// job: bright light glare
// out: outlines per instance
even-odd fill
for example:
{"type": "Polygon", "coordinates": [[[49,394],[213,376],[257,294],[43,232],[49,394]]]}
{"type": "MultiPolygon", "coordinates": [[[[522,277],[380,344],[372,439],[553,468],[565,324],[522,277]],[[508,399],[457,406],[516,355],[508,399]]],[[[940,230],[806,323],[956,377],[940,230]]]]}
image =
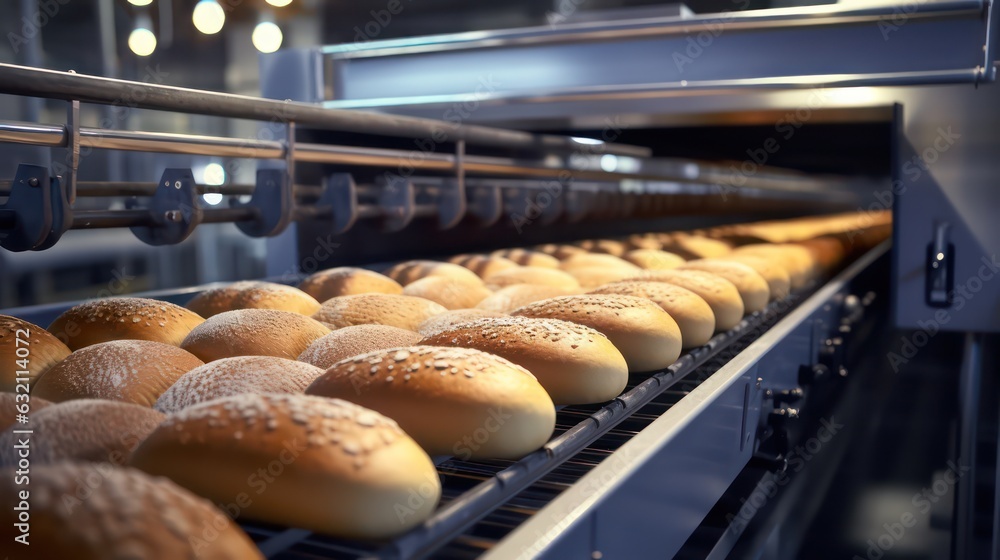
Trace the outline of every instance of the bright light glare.
{"type": "Polygon", "coordinates": [[[152,0],[128,0],[129,3],[133,5],[140,6],[146,6],[152,3],[152,0]]]}
{"type": "Polygon", "coordinates": [[[213,34],[217,33],[222,29],[225,22],[225,13],[223,9],[216,0],[201,0],[194,8],[192,16],[192,20],[197,30],[204,34],[213,34]]]}
{"type": "Polygon", "coordinates": [[[223,195],[220,193],[207,193],[202,196],[205,203],[213,206],[219,204],[223,199],[223,195]]]}
{"type": "Polygon", "coordinates": [[[292,0],[266,0],[267,3],[273,6],[278,7],[282,7],[286,6],[290,4],[292,0]]]}
{"type": "Polygon", "coordinates": [[[148,29],[139,27],[132,31],[128,40],[128,45],[131,51],[137,55],[143,57],[151,55],[155,51],[157,42],[155,34],[148,29]]]}
{"type": "Polygon", "coordinates": [[[214,186],[224,185],[226,177],[224,167],[217,163],[210,163],[205,168],[203,175],[203,183],[207,185],[214,186]]]}
{"type": "Polygon", "coordinates": [[[281,30],[277,25],[271,22],[262,22],[257,25],[252,34],[252,43],[261,53],[271,53],[276,51],[281,47],[283,36],[281,30]]]}
{"type": "Polygon", "coordinates": [[[604,144],[601,140],[583,137],[571,137],[572,140],[580,144],[597,145],[604,144]]]}
{"type": "Polygon", "coordinates": [[[610,154],[606,154],[601,156],[600,163],[601,169],[607,172],[613,172],[617,170],[618,166],[618,158],[615,156],[610,154]]]}

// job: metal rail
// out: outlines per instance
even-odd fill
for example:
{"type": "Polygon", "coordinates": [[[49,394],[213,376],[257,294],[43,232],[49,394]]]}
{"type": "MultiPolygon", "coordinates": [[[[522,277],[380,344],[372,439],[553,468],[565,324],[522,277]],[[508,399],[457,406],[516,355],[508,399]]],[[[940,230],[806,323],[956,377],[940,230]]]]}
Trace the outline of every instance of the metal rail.
{"type": "MultiPolygon", "coordinates": [[[[428,119],[329,109],[314,105],[115,79],[6,64],[0,64],[0,93],[111,105],[124,104],[132,107],[284,123],[293,122],[304,126],[367,134],[415,138],[430,138],[446,142],[464,141],[473,144],[507,148],[572,152],[581,149],[581,144],[569,137],[533,133],[474,125],[455,126],[450,123],[428,119]]],[[[646,148],[595,141],[599,152],[625,156],[646,157],[652,152],[646,148]]]]}

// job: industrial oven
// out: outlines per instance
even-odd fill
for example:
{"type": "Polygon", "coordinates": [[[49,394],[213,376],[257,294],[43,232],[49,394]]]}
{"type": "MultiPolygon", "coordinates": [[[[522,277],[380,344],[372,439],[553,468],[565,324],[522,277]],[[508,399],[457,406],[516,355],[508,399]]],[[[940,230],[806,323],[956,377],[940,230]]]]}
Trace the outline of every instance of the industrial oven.
{"type": "MultiPolygon", "coordinates": [[[[347,542],[291,527],[242,524],[269,558],[789,558],[797,552],[853,436],[866,430],[856,411],[889,363],[914,358],[884,339],[888,329],[964,333],[961,363],[947,374],[959,379],[954,451],[975,473],[959,482],[949,516],[954,558],[996,557],[996,419],[982,402],[997,389],[982,373],[996,361],[989,334],[1000,332],[1000,283],[990,283],[1000,245],[997,136],[1000,114],[993,61],[996,18],[991,1],[930,0],[916,3],[857,3],[693,16],[691,12],[593,21],[566,5],[546,27],[348,44],[274,53],[261,58],[263,99],[0,64],[0,93],[65,100],[65,123],[0,122],[0,142],[46,148],[50,162],[25,158],[0,186],[0,245],[10,252],[45,251],[72,229],[126,228],[150,246],[180,244],[204,224],[233,223],[247,236],[267,238],[267,277],[289,284],[318,269],[342,265],[381,267],[398,260],[660,231],[694,230],[723,235],[728,224],[853,212],[860,232],[882,211],[892,210],[892,240],[878,244],[848,235],[851,263],[826,280],[771,304],[660,372],[632,376],[625,392],[609,404],[561,407],[555,436],[544,448],[518,461],[438,460],[445,497],[429,521],[388,543],[347,542]],[[90,181],[77,178],[91,149],[212,157],[253,166],[255,182],[217,187],[199,185],[184,164],[148,170],[144,181],[90,181]],[[256,121],[257,134],[243,138],[102,129],[80,124],[81,102],[256,121]],[[222,195],[229,205],[205,206],[205,193],[222,195]]],[[[44,326],[71,304],[10,309],[5,312],[44,326]]],[[[207,286],[152,292],[151,297],[182,304],[207,286]]]]}

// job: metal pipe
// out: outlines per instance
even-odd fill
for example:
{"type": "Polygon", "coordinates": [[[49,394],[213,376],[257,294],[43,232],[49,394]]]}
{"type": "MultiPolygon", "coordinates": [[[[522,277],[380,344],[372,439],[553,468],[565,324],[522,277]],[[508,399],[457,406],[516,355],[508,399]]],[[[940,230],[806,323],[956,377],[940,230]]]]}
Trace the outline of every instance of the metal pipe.
{"type": "MultiPolygon", "coordinates": [[[[366,134],[415,138],[432,138],[437,142],[455,142],[461,140],[474,144],[516,149],[575,151],[582,146],[570,137],[540,134],[474,125],[455,126],[451,123],[429,119],[354,111],[326,109],[317,105],[260,98],[107,78],[0,63],[0,93],[115,105],[263,121],[294,122],[306,126],[366,134]]],[[[597,147],[599,153],[644,157],[650,155],[650,150],[641,147],[603,143],[597,147]]]]}

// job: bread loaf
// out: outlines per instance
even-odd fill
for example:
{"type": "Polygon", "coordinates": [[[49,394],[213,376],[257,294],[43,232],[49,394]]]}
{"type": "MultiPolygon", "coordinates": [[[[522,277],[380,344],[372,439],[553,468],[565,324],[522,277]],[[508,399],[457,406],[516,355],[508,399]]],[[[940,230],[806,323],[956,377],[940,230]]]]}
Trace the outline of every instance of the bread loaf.
{"type": "Polygon", "coordinates": [[[338,267],[317,272],[304,279],[299,286],[302,291],[312,296],[320,303],[335,297],[368,293],[402,294],[402,286],[396,281],[381,274],[365,269],[353,267],[338,267]]]}
{"type": "Polygon", "coordinates": [[[583,254],[590,254],[590,251],[576,245],[560,244],[545,244],[536,247],[537,251],[542,253],[555,259],[556,266],[558,266],[559,261],[574,255],[583,254]]]}
{"type": "Polygon", "coordinates": [[[648,249],[636,249],[626,253],[622,258],[643,269],[650,270],[663,270],[676,268],[686,262],[684,258],[676,254],[660,250],[648,249]]]}
{"type": "MultiPolygon", "coordinates": [[[[372,324],[360,324],[338,329],[316,340],[297,359],[325,370],[334,364],[344,359],[377,350],[414,345],[423,337],[416,332],[388,325],[372,324]]],[[[439,316],[428,318],[423,324],[439,316]]]]}
{"type": "Polygon", "coordinates": [[[744,304],[739,292],[731,282],[717,275],[702,271],[671,269],[673,270],[648,271],[635,279],[629,279],[624,282],[639,281],[665,282],[685,289],[696,294],[710,306],[714,315],[716,332],[728,330],[736,326],[741,321],[744,314],[744,304]]]}
{"type": "Polygon", "coordinates": [[[733,253],[738,254],[746,254],[755,255],[772,261],[783,266],[789,275],[792,290],[802,289],[812,282],[816,274],[812,255],[806,248],[797,245],[753,244],[738,247],[733,253]]]}
{"type": "Polygon", "coordinates": [[[433,316],[448,311],[444,307],[432,301],[417,297],[402,295],[376,294],[360,294],[351,296],[343,296],[326,301],[318,312],[314,315],[315,319],[334,325],[338,328],[354,325],[369,324],[382,324],[410,330],[415,332],[420,323],[433,316]]]}
{"type": "Polygon", "coordinates": [[[117,297],[85,302],[71,308],[58,317],[47,329],[73,351],[90,345],[113,340],[146,340],[178,346],[192,329],[205,320],[195,313],[171,303],[143,298],[117,297]]]}
{"type": "Polygon", "coordinates": [[[369,353],[342,361],[333,366],[307,389],[307,394],[348,399],[390,416],[431,455],[455,455],[463,459],[517,459],[544,445],[552,434],[555,423],[555,411],[551,398],[528,371],[502,358],[472,349],[415,346],[369,353]]]}
{"type": "Polygon", "coordinates": [[[715,330],[716,322],[714,312],[707,302],[695,293],[678,286],[661,282],[629,281],[606,285],[592,291],[591,294],[601,294],[630,296],[648,299],[665,311],[677,324],[681,334],[682,348],[690,348],[704,345],[709,341],[715,330]]]}
{"type": "Polygon", "coordinates": [[[296,288],[286,285],[260,281],[246,281],[208,290],[194,297],[185,307],[205,318],[227,311],[239,309],[272,309],[293,312],[310,316],[317,311],[320,305],[315,298],[296,288]]]}
{"type": "Polygon", "coordinates": [[[628,249],[627,244],[621,241],[606,239],[600,240],[586,240],[575,243],[579,246],[592,253],[600,253],[612,255],[619,257],[623,255],[628,249]]]}
{"type": "Polygon", "coordinates": [[[560,265],[560,269],[570,272],[580,269],[590,269],[595,267],[619,269],[637,274],[641,272],[641,268],[617,256],[609,254],[588,253],[584,254],[572,255],[563,260],[560,265]]]}
{"type": "Polygon", "coordinates": [[[212,317],[197,327],[186,337],[181,346],[207,363],[219,359],[238,356],[272,356],[294,359],[316,339],[329,333],[329,329],[315,320],[296,313],[261,309],[245,309],[221,313],[212,317]]]}
{"type": "Polygon", "coordinates": [[[22,378],[22,385],[31,386],[40,375],[52,366],[67,357],[70,353],[69,348],[53,335],[41,327],[11,316],[0,315],[0,392],[13,392],[17,390],[18,378],[22,378]]]}
{"type": "Polygon", "coordinates": [[[0,434],[0,468],[12,468],[18,466],[19,459],[18,440],[28,440],[32,467],[68,461],[104,462],[120,466],[125,464],[131,451],[164,420],[165,415],[147,407],[129,403],[91,399],[79,399],[33,410],[27,425],[19,425],[0,434]],[[13,429],[29,429],[33,432],[29,435],[14,433],[13,429]]]}
{"type": "Polygon", "coordinates": [[[290,394],[303,393],[308,386],[324,372],[319,367],[298,361],[270,356],[239,356],[220,359],[193,369],[182,376],[160,396],[155,405],[156,410],[168,414],[213,399],[248,393],[277,393],[290,394]]]}
{"type": "Polygon", "coordinates": [[[623,295],[575,295],[548,299],[532,303],[513,311],[512,316],[555,319],[571,322],[589,327],[604,334],[625,358],[630,371],[651,371],[666,368],[678,359],[682,346],[682,336],[681,331],[674,319],[655,303],[645,298],[623,295]]]}
{"type": "Polygon", "coordinates": [[[722,241],[702,236],[681,233],[670,236],[664,236],[660,238],[662,250],[674,253],[686,259],[712,258],[724,256],[731,251],[730,245],[722,241]]]}
{"type": "Polygon", "coordinates": [[[581,286],[574,277],[563,271],[555,269],[525,266],[515,269],[509,269],[492,275],[484,280],[488,287],[495,290],[518,284],[533,284],[568,289],[577,289],[581,286]]]}
{"type": "Polygon", "coordinates": [[[491,255],[502,257],[512,261],[519,265],[546,268],[558,268],[559,264],[559,260],[555,257],[543,252],[525,249],[516,248],[494,251],[491,255]]]}
{"type": "MultiPolygon", "coordinates": [[[[451,328],[457,325],[484,318],[506,316],[506,313],[476,309],[462,309],[452,310],[430,318],[426,320],[418,326],[418,333],[423,337],[430,336],[451,328]]],[[[407,346],[417,344],[417,339],[411,343],[397,345],[400,346],[407,346]]]]}
{"type": "Polygon", "coordinates": [[[407,284],[403,291],[404,295],[423,298],[439,304],[448,309],[460,309],[473,307],[481,301],[493,293],[482,285],[474,285],[467,282],[441,276],[430,276],[407,284]]]}
{"type": "Polygon", "coordinates": [[[466,254],[451,257],[448,262],[462,266],[469,269],[481,278],[485,278],[494,273],[511,268],[517,268],[519,265],[513,261],[503,257],[490,255],[466,254]]]}
{"type": "Polygon", "coordinates": [[[481,319],[459,325],[422,340],[421,345],[472,348],[504,358],[527,369],[536,377],[556,405],[571,404],[587,404],[608,401],[619,395],[626,386],[628,378],[628,366],[620,351],[600,332],[582,325],[554,319],[539,319],[524,317],[502,317],[481,319]]]}
{"type": "Polygon", "coordinates": [[[576,268],[569,271],[572,276],[577,280],[583,290],[590,290],[614,282],[636,277],[641,274],[641,271],[633,271],[618,267],[610,267],[593,266],[576,268]]]}
{"type": "Polygon", "coordinates": [[[735,252],[723,257],[724,260],[736,262],[749,266],[767,281],[771,301],[782,299],[789,295],[791,286],[790,277],[784,267],[760,256],[749,254],[741,254],[735,252]]]}
{"type": "Polygon", "coordinates": [[[477,309],[505,314],[517,308],[532,302],[553,297],[576,294],[580,293],[581,289],[570,289],[530,284],[516,284],[498,290],[477,305],[477,309]]]}
{"type": "Polygon", "coordinates": [[[132,457],[132,465],[148,473],[166,477],[201,496],[220,503],[240,503],[240,519],[255,520],[287,527],[295,527],[338,537],[372,539],[388,538],[421,523],[434,509],[440,496],[440,481],[429,456],[391,420],[378,413],[344,401],[299,395],[243,394],[195,405],[173,414],[138,447],[132,457]]]}
{"type": "Polygon", "coordinates": [[[0,474],[0,535],[7,553],[18,552],[13,558],[95,560],[123,559],[162,560],[194,559],[229,560],[264,560],[258,549],[235,523],[208,501],[196,497],[167,480],[151,477],[133,469],[114,468],[107,464],[64,463],[56,465],[32,467],[30,478],[30,498],[25,500],[22,493],[26,490],[12,469],[0,474]],[[29,522],[28,546],[16,543],[14,538],[23,535],[16,524],[29,522]],[[24,509],[29,503],[30,511],[28,520],[18,508],[24,509]]]}
{"type": "Polygon", "coordinates": [[[431,276],[438,276],[450,278],[456,281],[468,283],[472,285],[481,286],[483,282],[476,274],[465,267],[450,263],[427,260],[411,260],[396,264],[385,272],[387,276],[395,280],[404,286],[421,279],[431,276]]]}
{"type": "Polygon", "coordinates": [[[203,364],[202,360],[185,350],[172,345],[142,340],[119,340],[95,344],[77,351],[51,368],[36,381],[31,394],[56,403],[76,399],[103,399],[137,404],[151,408],[161,394],[185,373],[203,364]]]}
{"type": "Polygon", "coordinates": [[[719,259],[698,259],[687,262],[677,270],[699,270],[720,276],[733,284],[737,289],[743,301],[744,313],[753,313],[765,309],[770,298],[768,283],[762,276],[749,266],[738,262],[719,259]]]}

